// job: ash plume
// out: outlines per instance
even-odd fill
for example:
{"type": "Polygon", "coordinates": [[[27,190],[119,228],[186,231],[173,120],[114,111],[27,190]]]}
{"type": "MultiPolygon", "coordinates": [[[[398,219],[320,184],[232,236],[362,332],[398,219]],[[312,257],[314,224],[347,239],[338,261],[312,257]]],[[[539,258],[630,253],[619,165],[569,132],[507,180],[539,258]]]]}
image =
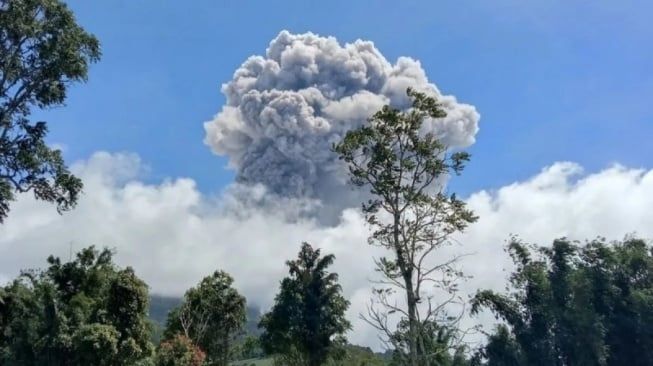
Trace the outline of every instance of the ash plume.
{"type": "Polygon", "coordinates": [[[429,82],[419,61],[402,56],[392,65],[371,42],[360,40],[342,45],[334,37],[323,37],[312,33],[294,34],[283,30],[270,44],[264,56],[251,56],[236,70],[232,79],[221,87],[226,98],[226,103],[214,118],[204,124],[206,133],[205,142],[216,154],[228,156],[230,167],[235,169],[237,182],[246,185],[263,185],[268,192],[279,197],[315,200],[321,203],[321,215],[336,216],[345,208],[359,205],[361,193],[357,193],[347,186],[345,168],[330,149],[333,143],[339,141],[348,130],[358,127],[372,114],[388,103],[397,108],[408,108],[406,89],[410,87],[430,93],[439,99],[447,113],[445,118],[427,121],[425,129],[437,133],[450,147],[465,147],[474,143],[480,117],[473,106],[457,102],[455,97],[442,94],[434,84],[429,82]]]}

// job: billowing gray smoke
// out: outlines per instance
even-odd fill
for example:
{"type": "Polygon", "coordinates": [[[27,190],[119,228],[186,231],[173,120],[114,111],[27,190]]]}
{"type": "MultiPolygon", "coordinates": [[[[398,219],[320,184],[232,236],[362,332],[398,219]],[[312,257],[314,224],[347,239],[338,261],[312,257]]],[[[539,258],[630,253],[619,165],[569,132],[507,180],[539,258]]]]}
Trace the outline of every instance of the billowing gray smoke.
{"type": "Polygon", "coordinates": [[[403,56],[393,65],[377,50],[372,42],[359,40],[343,46],[333,37],[321,37],[311,33],[295,35],[283,30],[269,45],[265,56],[251,56],[237,69],[232,80],[221,87],[226,97],[226,104],[213,120],[205,123],[206,136],[205,141],[215,153],[228,156],[231,167],[236,170],[238,183],[265,185],[267,191],[285,198],[311,198],[323,203],[323,213],[338,215],[343,208],[359,205],[360,196],[347,187],[344,168],[330,149],[333,143],[340,140],[347,130],[360,126],[369,116],[388,103],[398,108],[408,107],[406,89],[410,87],[432,93],[442,102],[447,112],[447,118],[428,121],[426,128],[439,134],[446,143],[453,147],[464,147],[473,143],[478,129],[479,115],[473,106],[457,102],[453,96],[442,95],[434,84],[429,82],[419,62],[403,56]]]}

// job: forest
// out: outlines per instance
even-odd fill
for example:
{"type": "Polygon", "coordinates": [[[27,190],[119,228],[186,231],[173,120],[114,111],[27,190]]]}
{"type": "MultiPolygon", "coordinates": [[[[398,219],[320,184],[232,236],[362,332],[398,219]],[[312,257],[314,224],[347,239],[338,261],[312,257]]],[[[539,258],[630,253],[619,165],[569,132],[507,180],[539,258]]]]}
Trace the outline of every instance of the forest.
{"type": "MultiPolygon", "coordinates": [[[[137,275],[139,269],[119,265],[108,245],[90,243],[69,258],[45,257],[41,268],[28,268],[0,287],[0,366],[54,365],[248,366],[253,365],[304,366],[337,365],[486,366],[653,365],[653,247],[648,240],[631,234],[616,242],[599,237],[578,241],[562,237],[550,243],[531,243],[507,232],[506,254],[513,263],[503,291],[480,289],[467,299],[459,286],[467,277],[459,264],[462,256],[450,256],[444,249],[459,244],[458,236],[480,219],[464,200],[446,188],[449,181],[462,174],[472,155],[447,145],[438,135],[424,129],[425,121],[445,118],[448,114],[441,101],[429,93],[410,86],[405,92],[411,106],[402,109],[388,103],[371,115],[362,126],[351,129],[330,147],[347,175],[348,186],[367,195],[358,207],[365,220],[368,244],[383,251],[382,257],[360,258],[374,263],[377,276],[367,309],[360,317],[378,333],[382,351],[348,342],[347,336],[353,327],[346,314],[351,304],[343,293],[338,272],[331,270],[339,258],[307,242],[290,244],[298,254],[285,262],[286,276],[274,285],[276,295],[270,310],[249,303],[234,285],[235,277],[218,267],[178,298],[151,294],[149,285],[137,275]],[[480,324],[482,314],[494,316],[493,325],[480,324]]],[[[69,86],[87,80],[89,66],[101,59],[100,41],[77,24],[73,13],[60,0],[0,0],[0,221],[10,218],[12,205],[18,195],[31,193],[36,199],[52,203],[61,214],[74,210],[85,183],[68,169],[60,151],[46,143],[48,123],[31,119],[32,111],[64,104],[69,86]]]]}

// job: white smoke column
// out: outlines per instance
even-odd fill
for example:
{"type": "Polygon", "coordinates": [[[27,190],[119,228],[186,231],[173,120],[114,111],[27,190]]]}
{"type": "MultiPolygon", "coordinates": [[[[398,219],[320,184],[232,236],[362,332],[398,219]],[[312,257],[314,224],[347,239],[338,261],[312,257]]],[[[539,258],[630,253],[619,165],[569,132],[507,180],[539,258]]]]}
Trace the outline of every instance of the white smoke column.
{"type": "Polygon", "coordinates": [[[474,143],[478,127],[479,115],[473,106],[457,102],[453,96],[442,95],[436,86],[429,82],[419,62],[410,58],[402,57],[393,65],[377,50],[372,42],[360,40],[342,45],[334,37],[322,37],[312,33],[294,34],[283,30],[270,44],[264,56],[251,56],[235,72],[232,80],[221,86],[226,98],[226,104],[213,120],[205,123],[206,136],[205,141],[216,154],[229,156],[230,167],[236,170],[238,183],[263,184],[268,192],[280,197],[312,199],[322,203],[320,216],[336,218],[344,208],[358,206],[362,197],[347,187],[345,169],[331,150],[332,143],[340,141],[348,130],[358,127],[372,114],[388,103],[397,108],[408,108],[406,89],[410,87],[430,93],[439,99],[447,113],[447,117],[426,122],[426,129],[437,133],[451,147],[465,147],[474,143]]]}

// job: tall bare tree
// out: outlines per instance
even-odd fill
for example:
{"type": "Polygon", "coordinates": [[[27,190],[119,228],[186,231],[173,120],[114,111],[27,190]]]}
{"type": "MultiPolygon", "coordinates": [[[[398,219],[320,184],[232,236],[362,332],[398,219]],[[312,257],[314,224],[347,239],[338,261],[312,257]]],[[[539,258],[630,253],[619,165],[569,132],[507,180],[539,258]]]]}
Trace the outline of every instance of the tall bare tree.
{"type": "Polygon", "coordinates": [[[405,111],[386,106],[372,116],[366,125],[347,133],[343,140],[334,146],[334,150],[348,166],[351,184],[369,188],[372,197],[361,206],[372,231],[368,243],[388,249],[393,255],[375,259],[376,268],[384,277],[379,283],[385,286],[375,290],[375,296],[364,319],[385,333],[387,341],[397,348],[404,347],[405,365],[429,365],[425,327],[435,321],[454,321],[459,318],[446,316],[447,307],[458,300],[456,283],[463,275],[454,267],[458,257],[435,261],[431,257],[439,249],[452,242],[452,234],[462,231],[478,218],[453,194],[447,195],[444,184],[451,173],[459,174],[470,157],[466,152],[452,152],[434,133],[422,131],[425,119],[446,117],[446,113],[436,99],[424,93],[408,89],[407,94],[412,100],[412,108],[405,111]],[[405,337],[398,337],[389,319],[397,312],[406,324],[405,337]],[[397,302],[393,295],[399,289],[405,297],[405,304],[397,302]]]}

